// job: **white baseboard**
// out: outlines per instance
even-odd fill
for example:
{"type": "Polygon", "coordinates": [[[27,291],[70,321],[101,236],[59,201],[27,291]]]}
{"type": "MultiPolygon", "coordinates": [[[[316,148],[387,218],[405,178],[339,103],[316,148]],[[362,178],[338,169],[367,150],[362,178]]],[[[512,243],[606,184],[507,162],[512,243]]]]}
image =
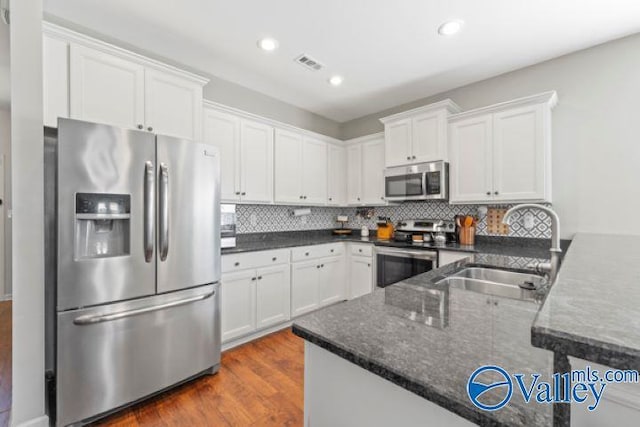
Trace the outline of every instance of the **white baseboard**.
{"type": "Polygon", "coordinates": [[[236,339],[226,342],[222,344],[222,350],[223,352],[246,343],[250,342],[267,335],[290,327],[294,321],[287,321],[287,322],[276,325],[236,339]]]}

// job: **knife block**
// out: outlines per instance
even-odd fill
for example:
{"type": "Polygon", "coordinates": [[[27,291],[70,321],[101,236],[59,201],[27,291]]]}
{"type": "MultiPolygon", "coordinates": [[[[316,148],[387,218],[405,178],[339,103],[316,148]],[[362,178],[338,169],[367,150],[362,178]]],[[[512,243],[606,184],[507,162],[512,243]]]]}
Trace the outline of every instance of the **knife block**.
{"type": "Polygon", "coordinates": [[[475,231],[476,231],[474,226],[470,226],[468,227],[464,226],[460,228],[459,235],[459,243],[462,245],[474,245],[475,241],[475,231]]]}

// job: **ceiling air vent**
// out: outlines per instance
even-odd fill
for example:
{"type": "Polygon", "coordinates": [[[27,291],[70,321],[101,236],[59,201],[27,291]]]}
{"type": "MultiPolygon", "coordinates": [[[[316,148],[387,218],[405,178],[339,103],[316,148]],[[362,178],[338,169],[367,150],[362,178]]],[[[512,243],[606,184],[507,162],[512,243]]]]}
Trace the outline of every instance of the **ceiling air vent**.
{"type": "Polygon", "coordinates": [[[303,54],[295,58],[295,62],[311,70],[316,71],[320,70],[325,66],[317,60],[306,54],[303,54]]]}

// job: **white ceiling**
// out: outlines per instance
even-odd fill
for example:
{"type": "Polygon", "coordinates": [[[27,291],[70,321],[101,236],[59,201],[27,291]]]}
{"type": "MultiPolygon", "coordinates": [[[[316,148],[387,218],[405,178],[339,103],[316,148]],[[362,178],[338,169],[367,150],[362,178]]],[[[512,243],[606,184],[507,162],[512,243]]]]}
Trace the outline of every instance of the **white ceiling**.
{"type": "Polygon", "coordinates": [[[394,106],[640,31],[640,0],[395,0],[232,0],[44,0],[46,13],[211,74],[242,85],[337,121],[343,122],[394,106]],[[453,17],[465,21],[464,31],[453,37],[437,36],[437,26],[453,17]],[[293,62],[293,58],[302,53],[308,53],[326,64],[326,69],[318,72],[306,70],[293,62]],[[256,48],[256,40],[267,35],[277,39],[281,46],[276,52],[266,53],[256,48]],[[344,84],[338,88],[330,87],[326,81],[333,72],[345,77],[344,84]]]}

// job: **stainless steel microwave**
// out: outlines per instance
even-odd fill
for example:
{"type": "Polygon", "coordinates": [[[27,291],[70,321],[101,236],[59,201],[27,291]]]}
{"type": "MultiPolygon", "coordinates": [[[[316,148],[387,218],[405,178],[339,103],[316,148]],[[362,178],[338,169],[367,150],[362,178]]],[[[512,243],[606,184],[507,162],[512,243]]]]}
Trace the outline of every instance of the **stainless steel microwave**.
{"type": "Polygon", "coordinates": [[[390,201],[427,200],[447,200],[449,191],[449,166],[447,162],[440,161],[413,165],[389,168],[385,169],[385,198],[390,201]]]}

